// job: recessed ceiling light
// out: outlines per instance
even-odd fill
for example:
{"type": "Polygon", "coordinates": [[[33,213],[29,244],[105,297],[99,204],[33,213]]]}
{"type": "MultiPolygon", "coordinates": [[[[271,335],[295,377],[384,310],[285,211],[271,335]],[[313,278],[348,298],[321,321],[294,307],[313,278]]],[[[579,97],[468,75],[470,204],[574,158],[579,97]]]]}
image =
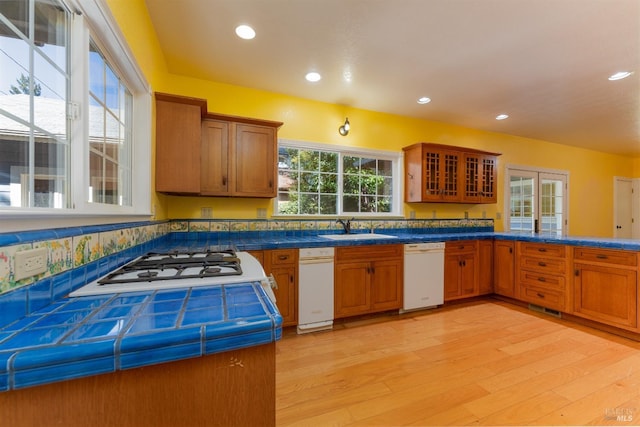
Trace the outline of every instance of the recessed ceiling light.
{"type": "Polygon", "coordinates": [[[348,71],[344,71],[343,76],[345,82],[350,83],[352,80],[352,74],[351,72],[347,70],[348,71]]]}
{"type": "Polygon", "coordinates": [[[247,25],[238,25],[240,26],[236,27],[235,31],[238,37],[243,38],[241,39],[249,40],[254,38],[256,34],[254,29],[247,25]]]}
{"type": "Polygon", "coordinates": [[[503,120],[508,118],[510,116],[506,114],[498,114],[500,115],[496,116],[496,120],[503,120]]]}
{"type": "Polygon", "coordinates": [[[418,105],[419,104],[426,104],[432,101],[431,100],[429,97],[422,97],[417,100],[418,105]]]}
{"type": "Polygon", "coordinates": [[[318,82],[320,79],[321,81],[321,76],[319,73],[315,72],[308,72],[305,77],[307,81],[312,82],[318,82]]]}
{"type": "Polygon", "coordinates": [[[633,73],[628,71],[624,71],[622,72],[618,72],[612,75],[607,79],[611,81],[620,80],[630,76],[633,73]]]}

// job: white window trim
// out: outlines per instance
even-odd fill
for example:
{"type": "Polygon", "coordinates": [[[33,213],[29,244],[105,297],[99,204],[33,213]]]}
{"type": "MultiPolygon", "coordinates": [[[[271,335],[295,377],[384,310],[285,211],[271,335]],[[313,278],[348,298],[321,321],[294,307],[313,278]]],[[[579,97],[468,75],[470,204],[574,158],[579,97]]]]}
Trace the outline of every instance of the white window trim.
{"type": "MultiPolygon", "coordinates": [[[[72,150],[70,160],[72,205],[70,209],[28,208],[0,208],[0,219],[15,220],[4,224],[10,229],[24,229],[47,228],[54,226],[64,226],[68,219],[78,218],[115,217],[138,219],[139,216],[151,216],[151,122],[152,100],[150,87],[135,60],[105,0],[63,0],[71,11],[76,12],[72,21],[72,31],[76,31],[72,43],[83,43],[84,52],[88,55],[90,30],[94,40],[108,57],[110,64],[123,78],[132,94],[134,107],[133,116],[134,127],[132,153],[132,206],[121,206],[88,202],[89,178],[88,169],[89,147],[86,143],[83,150],[72,150]],[[46,224],[36,223],[31,220],[44,218],[53,219],[46,224]],[[72,172],[81,167],[83,171],[80,175],[72,172]],[[76,181],[82,176],[83,183],[76,181]],[[82,36],[80,41],[78,34],[82,36]]],[[[75,140],[80,135],[83,140],[88,140],[88,122],[82,119],[89,106],[88,81],[88,63],[87,56],[77,55],[78,50],[72,47],[71,70],[73,74],[70,99],[71,104],[78,109],[78,119],[72,121],[72,135],[75,140]]],[[[97,221],[88,220],[83,223],[92,223],[97,221]]]]}
{"type": "Polygon", "coordinates": [[[505,232],[510,230],[510,211],[511,207],[510,186],[510,177],[512,171],[522,171],[530,173],[554,174],[566,177],[566,193],[564,197],[564,204],[565,212],[563,212],[566,221],[564,229],[564,234],[568,234],[570,225],[569,216],[569,203],[570,181],[570,175],[569,171],[556,169],[540,168],[520,165],[508,164],[505,166],[504,181],[504,214],[503,219],[505,232]]]}
{"type": "MultiPolygon", "coordinates": [[[[289,215],[277,214],[278,197],[274,198],[273,203],[273,218],[288,219],[302,218],[307,219],[318,219],[329,218],[333,219],[344,216],[352,216],[358,218],[370,218],[381,217],[386,219],[399,218],[405,218],[402,214],[403,188],[403,182],[402,182],[404,158],[403,152],[362,148],[358,147],[337,145],[280,138],[278,140],[278,148],[283,144],[305,149],[335,152],[340,152],[341,155],[350,155],[360,157],[365,157],[370,156],[379,159],[392,161],[393,168],[392,169],[393,185],[392,192],[393,199],[391,212],[387,213],[373,212],[351,213],[339,213],[331,215],[306,215],[302,214],[294,215],[289,215]]],[[[342,175],[338,179],[342,184],[342,175]]],[[[341,200],[339,204],[341,210],[341,200]]]]}

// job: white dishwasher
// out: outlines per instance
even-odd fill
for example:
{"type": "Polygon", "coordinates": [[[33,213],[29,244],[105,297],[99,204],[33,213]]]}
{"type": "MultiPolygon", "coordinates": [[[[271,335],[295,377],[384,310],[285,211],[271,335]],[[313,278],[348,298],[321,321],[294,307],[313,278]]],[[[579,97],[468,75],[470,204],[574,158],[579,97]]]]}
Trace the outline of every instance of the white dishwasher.
{"type": "Polygon", "coordinates": [[[444,301],[444,242],[433,242],[429,243],[404,244],[404,292],[402,312],[441,305],[444,301]]]}
{"type": "Polygon", "coordinates": [[[321,248],[300,248],[299,253],[299,278],[298,301],[298,325],[297,330],[298,334],[332,328],[334,312],[334,247],[323,247],[321,248]]]}

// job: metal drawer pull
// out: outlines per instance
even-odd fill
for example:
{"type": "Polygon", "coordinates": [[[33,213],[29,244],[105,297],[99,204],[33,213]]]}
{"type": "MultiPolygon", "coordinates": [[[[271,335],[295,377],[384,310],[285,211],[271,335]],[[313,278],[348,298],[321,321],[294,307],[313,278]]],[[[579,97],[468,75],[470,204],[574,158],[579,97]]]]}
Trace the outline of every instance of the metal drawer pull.
{"type": "Polygon", "coordinates": [[[540,277],[539,276],[538,281],[542,282],[546,282],[546,279],[544,277],[540,277]]]}
{"type": "Polygon", "coordinates": [[[548,250],[545,248],[539,248],[538,251],[541,252],[545,252],[548,250]]]}
{"type": "Polygon", "coordinates": [[[597,257],[595,258],[601,259],[605,259],[609,258],[605,255],[599,254],[595,256],[597,257]]]}
{"type": "Polygon", "coordinates": [[[543,267],[547,266],[547,264],[543,262],[539,262],[538,265],[543,267]]]}
{"type": "Polygon", "coordinates": [[[544,299],[545,297],[545,295],[540,293],[536,293],[536,295],[540,298],[544,299]]]}
{"type": "Polygon", "coordinates": [[[279,258],[279,260],[286,260],[290,257],[287,255],[281,255],[277,258],[279,258]]]}

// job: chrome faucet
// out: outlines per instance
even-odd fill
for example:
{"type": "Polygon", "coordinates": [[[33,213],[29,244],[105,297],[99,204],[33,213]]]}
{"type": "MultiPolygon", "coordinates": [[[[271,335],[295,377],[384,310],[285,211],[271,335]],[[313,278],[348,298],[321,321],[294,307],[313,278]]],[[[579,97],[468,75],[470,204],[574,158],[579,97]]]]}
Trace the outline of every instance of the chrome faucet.
{"type": "Polygon", "coordinates": [[[345,233],[346,234],[350,234],[351,230],[351,221],[355,219],[356,218],[350,218],[352,219],[348,220],[345,221],[341,219],[336,220],[337,225],[338,224],[341,224],[344,229],[345,233]]]}

